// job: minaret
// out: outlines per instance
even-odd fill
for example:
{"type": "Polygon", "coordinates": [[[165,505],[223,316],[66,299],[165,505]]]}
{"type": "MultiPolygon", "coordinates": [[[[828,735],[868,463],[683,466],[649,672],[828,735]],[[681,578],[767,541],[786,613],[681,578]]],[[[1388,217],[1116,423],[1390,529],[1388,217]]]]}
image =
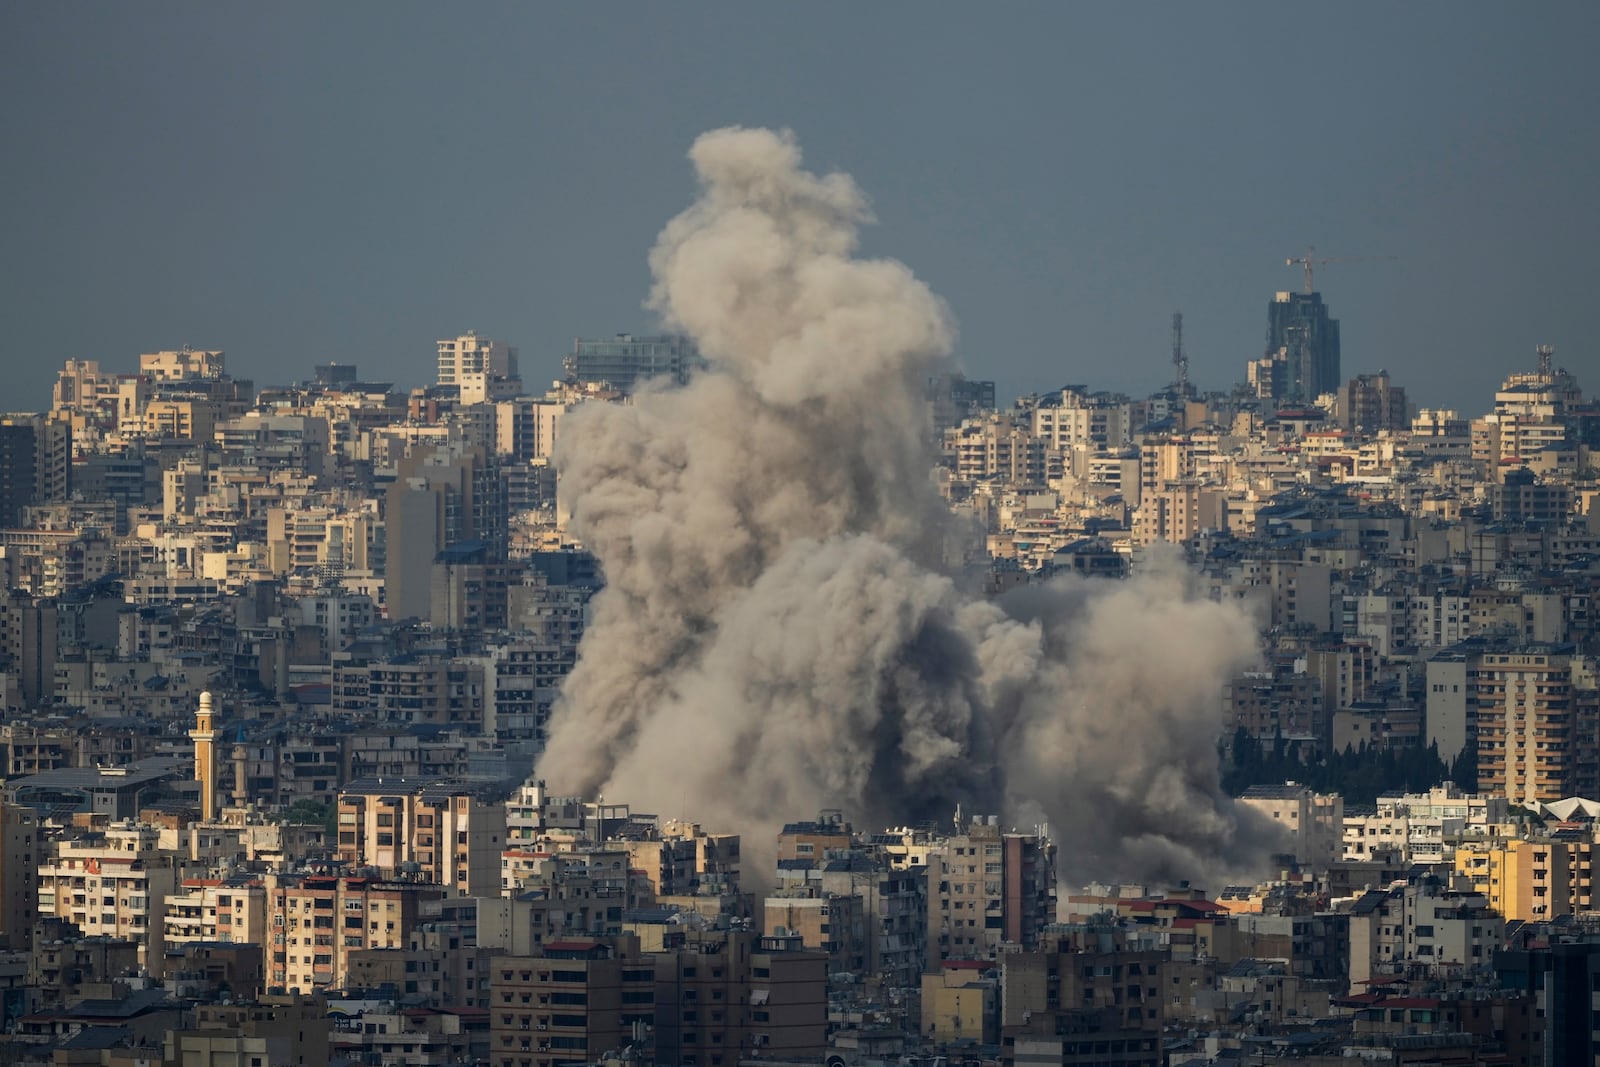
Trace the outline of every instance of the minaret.
{"type": "Polygon", "coordinates": [[[236,743],[232,750],[235,783],[233,793],[234,807],[239,808],[246,808],[249,802],[249,796],[247,776],[247,750],[241,739],[241,743],[236,743]]]}
{"type": "Polygon", "coordinates": [[[213,753],[214,740],[212,694],[208,691],[200,694],[196,726],[189,734],[195,746],[195,777],[201,786],[201,822],[212,822],[216,816],[215,801],[216,775],[213,753]]]}

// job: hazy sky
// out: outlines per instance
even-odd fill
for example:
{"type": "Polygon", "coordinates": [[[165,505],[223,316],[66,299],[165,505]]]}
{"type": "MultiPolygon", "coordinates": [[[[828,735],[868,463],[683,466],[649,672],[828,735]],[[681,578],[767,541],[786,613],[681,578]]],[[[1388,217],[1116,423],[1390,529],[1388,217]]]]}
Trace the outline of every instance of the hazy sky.
{"type": "Polygon", "coordinates": [[[56,369],[70,356],[132,371],[139,352],[185,345],[226,349],[233,372],[266,384],[308,377],[315,362],[357,362],[366,379],[431,382],[436,339],[472,328],[518,345],[529,384],[555,375],[573,337],[648,330],[646,255],[660,227],[694,195],[685,152],[698,132],[730,124],[792,127],[813,169],[850,171],[872,198],[879,218],[865,250],[904,260],[949,302],[961,326],[960,357],[972,376],[996,378],[1002,398],[1072,382],[1145,392],[1170,378],[1170,313],[1183,310],[1193,378],[1204,388],[1230,386],[1264,345],[1266,301],[1302,280],[1283,260],[1314,244],[1321,255],[1398,257],[1323,267],[1317,284],[1342,322],[1345,375],[1387,367],[1417,402],[1482,412],[1505,371],[1532,366],[1534,345],[1549,342],[1590,393],[1600,391],[1600,356],[1584,332],[1596,283],[1600,5],[1586,3],[824,3],[770,4],[2,3],[0,17],[0,134],[4,145],[0,294],[9,408],[44,408],[56,369]]]}

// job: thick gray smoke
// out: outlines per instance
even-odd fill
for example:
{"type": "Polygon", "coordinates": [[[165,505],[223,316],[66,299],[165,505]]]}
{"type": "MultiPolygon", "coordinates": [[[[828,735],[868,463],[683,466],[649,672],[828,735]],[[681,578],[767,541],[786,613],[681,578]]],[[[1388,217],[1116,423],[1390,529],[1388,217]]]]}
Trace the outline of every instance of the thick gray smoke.
{"type": "Polygon", "coordinates": [[[701,199],[667,226],[652,253],[653,306],[670,326],[692,335],[715,368],[681,389],[643,393],[632,405],[587,404],[564,422],[557,458],[573,531],[601,560],[607,581],[555,717],[539,772],[555,791],[609,795],[642,808],[744,833],[754,859],[782,823],[839,807],[865,827],[950,817],[959,801],[969,813],[1004,811],[1013,821],[1048,819],[1066,870],[1102,876],[1191,877],[1253,861],[1258,843],[1217,785],[1218,696],[1222,679],[1256,654],[1253,628],[1242,612],[1197,598],[1179,561],[1160,558],[1126,583],[1064,581],[997,602],[964,591],[945,560],[964,530],[941,501],[930,475],[925,380],[947,364],[954,334],[945,306],[899,262],[853,258],[867,202],[848,176],[808,174],[789,134],[728,128],[701,136],[690,153],[703,188],[701,199]]]}

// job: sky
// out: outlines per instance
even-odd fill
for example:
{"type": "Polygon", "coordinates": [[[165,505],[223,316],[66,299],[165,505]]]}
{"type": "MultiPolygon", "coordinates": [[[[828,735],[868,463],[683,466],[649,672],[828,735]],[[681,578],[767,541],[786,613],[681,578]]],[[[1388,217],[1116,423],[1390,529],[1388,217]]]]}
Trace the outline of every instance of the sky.
{"type": "Polygon", "coordinates": [[[1481,414],[1505,373],[1533,368],[1535,345],[1548,343],[1591,395],[1600,389],[1600,355],[1586,332],[1596,271],[1600,6],[1592,3],[962,3],[919,2],[767,4],[43,3],[0,0],[0,310],[7,409],[42,409],[64,359],[98,359],[105,370],[134,371],[139,353],[185,346],[226,349],[230,371],[266,385],[308,378],[318,362],[357,363],[364,379],[430,384],[438,339],[472,330],[516,345],[530,386],[556,376],[573,338],[654,331],[646,256],[662,226],[695,196],[686,150],[700,132],[733,124],[792,128],[812,170],[850,172],[872,200],[877,218],[862,251],[904,261],[947,301],[961,331],[957,355],[970,377],[995,379],[1001,399],[1073,383],[1144,394],[1171,380],[1171,313],[1182,310],[1191,378],[1202,388],[1229,388],[1264,347],[1267,301],[1303,281],[1291,255],[1342,257],[1316,271],[1316,284],[1342,325],[1344,376],[1386,368],[1414,403],[1481,414]]]}

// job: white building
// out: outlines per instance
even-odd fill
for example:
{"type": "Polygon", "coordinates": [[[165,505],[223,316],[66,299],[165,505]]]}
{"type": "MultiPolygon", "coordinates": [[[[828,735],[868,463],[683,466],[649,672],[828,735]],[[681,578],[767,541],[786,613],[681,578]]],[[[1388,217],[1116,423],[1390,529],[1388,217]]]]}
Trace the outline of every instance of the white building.
{"type": "Polygon", "coordinates": [[[155,827],[126,823],[75,838],[57,840],[54,853],[39,864],[38,906],[40,915],[56,916],[76,924],[87,935],[131,939],[140,943],[140,964],[159,971],[164,954],[166,899],[176,890],[180,874],[177,858],[159,848],[159,832],[155,827]]]}
{"type": "Polygon", "coordinates": [[[442,339],[438,341],[438,384],[461,386],[466,375],[487,375],[491,377],[514,378],[518,377],[517,352],[505,342],[481,338],[471,330],[455,339],[442,339]]]}

